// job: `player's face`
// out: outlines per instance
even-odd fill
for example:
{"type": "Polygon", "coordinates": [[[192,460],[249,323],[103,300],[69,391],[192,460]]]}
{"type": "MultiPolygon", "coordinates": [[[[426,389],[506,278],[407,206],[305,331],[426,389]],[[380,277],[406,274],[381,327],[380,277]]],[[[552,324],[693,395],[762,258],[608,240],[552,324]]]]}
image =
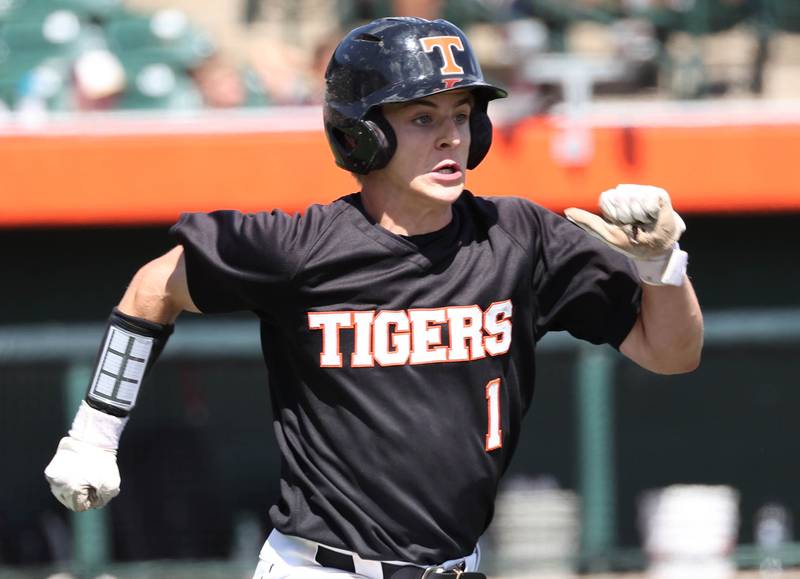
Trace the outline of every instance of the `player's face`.
{"type": "Polygon", "coordinates": [[[456,200],[464,188],[467,161],[470,144],[470,128],[469,119],[473,104],[473,98],[467,90],[441,93],[406,103],[385,105],[382,112],[395,131],[397,142],[397,148],[391,160],[382,173],[384,184],[399,192],[406,192],[421,200],[450,203],[456,200]]]}

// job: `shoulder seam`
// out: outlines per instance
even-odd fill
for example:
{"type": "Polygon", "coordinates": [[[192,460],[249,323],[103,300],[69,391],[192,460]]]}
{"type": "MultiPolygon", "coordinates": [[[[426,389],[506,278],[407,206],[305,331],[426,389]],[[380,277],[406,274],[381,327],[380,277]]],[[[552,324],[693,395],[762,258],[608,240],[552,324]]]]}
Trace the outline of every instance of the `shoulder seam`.
{"type": "MultiPolygon", "coordinates": [[[[530,250],[513,234],[510,232],[504,224],[498,224],[498,226],[507,236],[511,240],[522,249],[523,253],[529,256],[528,257],[532,259],[533,255],[530,254],[530,250]]],[[[494,203],[494,197],[492,200],[486,199],[486,201],[494,203]]]]}
{"type": "Polygon", "coordinates": [[[310,256],[333,225],[347,208],[347,204],[342,202],[342,205],[330,219],[328,224],[325,225],[319,233],[317,237],[306,252],[292,273],[289,280],[291,284],[294,284],[298,275],[310,258],[310,256]]]}

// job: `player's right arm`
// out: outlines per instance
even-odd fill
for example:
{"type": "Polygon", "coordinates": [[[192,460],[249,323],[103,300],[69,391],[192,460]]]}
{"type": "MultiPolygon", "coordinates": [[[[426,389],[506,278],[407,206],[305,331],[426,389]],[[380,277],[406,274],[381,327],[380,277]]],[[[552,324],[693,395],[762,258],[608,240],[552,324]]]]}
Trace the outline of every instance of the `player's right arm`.
{"type": "Polygon", "coordinates": [[[141,267],[131,281],[122,299],[111,315],[91,384],[68,433],[60,442],[53,458],[44,471],[54,496],[70,510],[80,511],[101,507],[119,493],[120,477],[116,461],[118,443],[146,372],[155,362],[172,331],[172,324],[182,311],[200,312],[189,295],[182,246],[178,247],[141,267]]]}
{"type": "Polygon", "coordinates": [[[172,324],[182,311],[201,312],[192,301],[188,288],[183,250],[180,244],[167,253],[143,266],[134,276],[117,308],[126,314],[164,324],[172,324]]]}

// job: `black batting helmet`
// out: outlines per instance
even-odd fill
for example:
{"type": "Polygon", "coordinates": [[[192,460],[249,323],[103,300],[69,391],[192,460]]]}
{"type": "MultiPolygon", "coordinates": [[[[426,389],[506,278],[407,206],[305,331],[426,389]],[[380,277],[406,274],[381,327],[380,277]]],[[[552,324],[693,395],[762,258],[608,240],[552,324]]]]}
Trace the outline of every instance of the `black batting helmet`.
{"type": "Polygon", "coordinates": [[[467,166],[470,170],[478,165],[489,150],[492,137],[491,121],[486,113],[488,101],[507,96],[506,91],[485,82],[479,64],[465,35],[458,27],[445,20],[391,17],[379,19],[351,31],[338,45],[328,65],[325,76],[324,126],[338,166],[361,175],[383,167],[390,161],[396,147],[396,140],[393,130],[381,113],[381,105],[414,100],[449,90],[470,88],[475,98],[475,104],[470,119],[471,141],[467,166]]]}

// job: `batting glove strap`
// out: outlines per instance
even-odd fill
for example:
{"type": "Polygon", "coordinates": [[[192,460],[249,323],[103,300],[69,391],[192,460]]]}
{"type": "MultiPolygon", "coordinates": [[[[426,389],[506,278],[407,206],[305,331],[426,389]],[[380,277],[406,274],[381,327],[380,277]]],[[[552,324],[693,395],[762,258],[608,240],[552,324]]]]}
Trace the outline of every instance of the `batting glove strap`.
{"type": "Polygon", "coordinates": [[[83,401],[80,406],[68,434],[73,439],[90,444],[105,450],[115,451],[118,447],[122,432],[128,421],[128,417],[119,417],[111,415],[93,408],[83,401]]]}
{"type": "Polygon", "coordinates": [[[681,250],[677,242],[674,243],[672,251],[657,259],[650,259],[634,258],[633,261],[637,269],[641,281],[649,285],[660,285],[683,286],[688,263],[688,255],[686,251],[681,250]]]}

